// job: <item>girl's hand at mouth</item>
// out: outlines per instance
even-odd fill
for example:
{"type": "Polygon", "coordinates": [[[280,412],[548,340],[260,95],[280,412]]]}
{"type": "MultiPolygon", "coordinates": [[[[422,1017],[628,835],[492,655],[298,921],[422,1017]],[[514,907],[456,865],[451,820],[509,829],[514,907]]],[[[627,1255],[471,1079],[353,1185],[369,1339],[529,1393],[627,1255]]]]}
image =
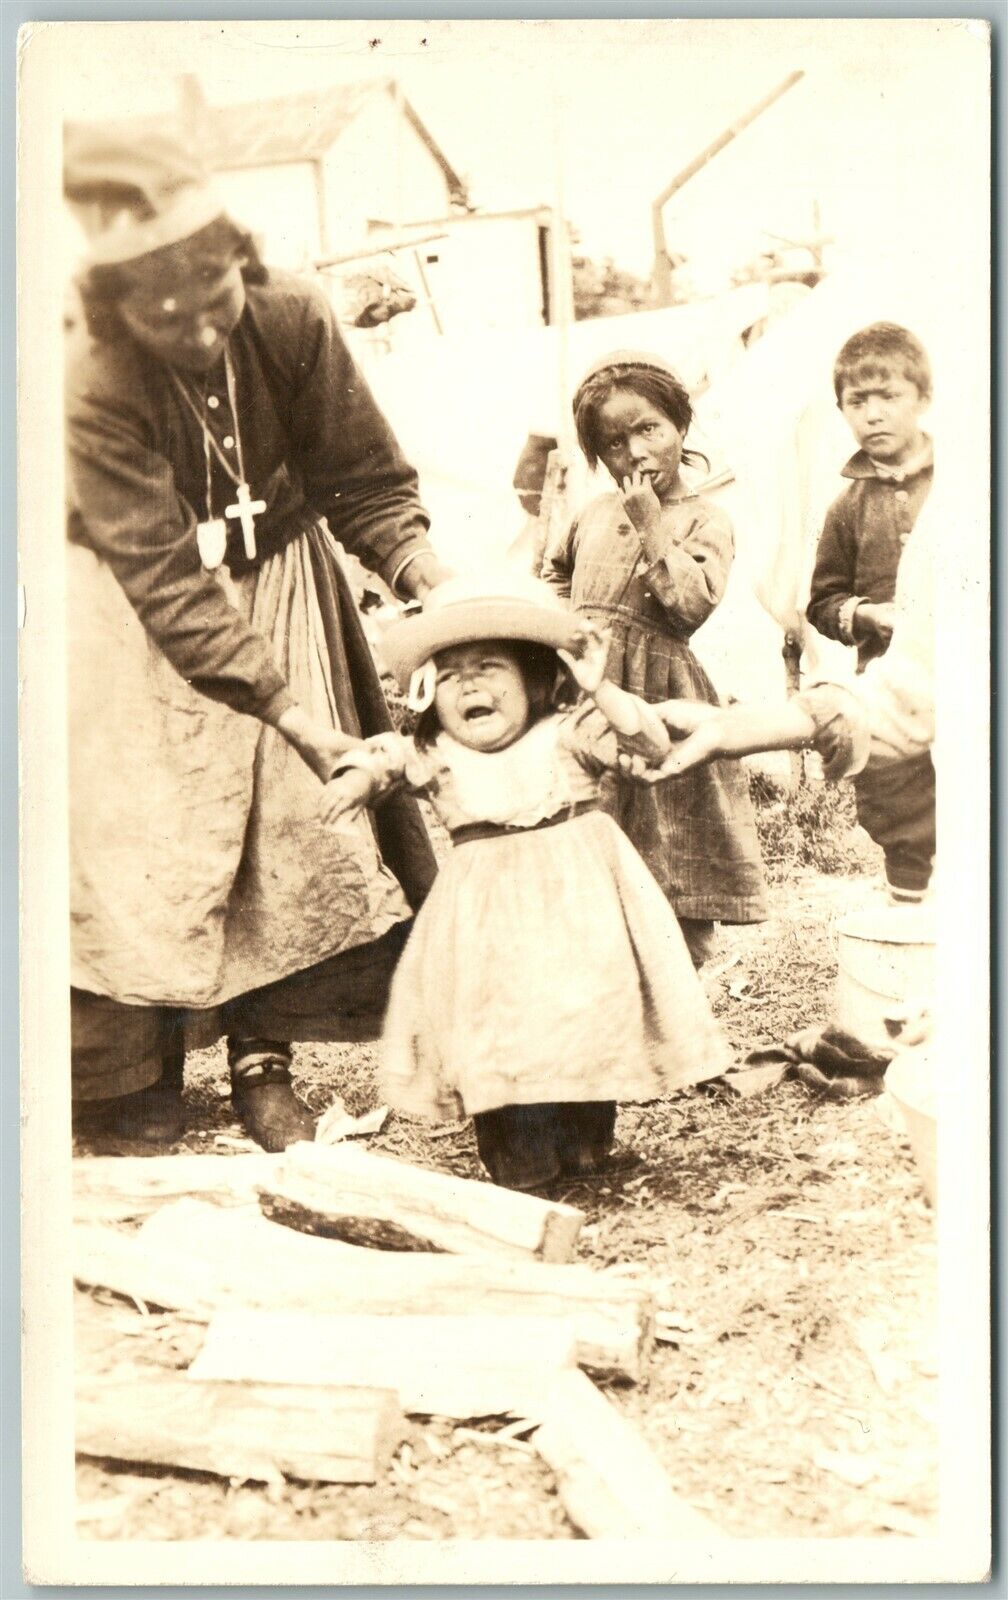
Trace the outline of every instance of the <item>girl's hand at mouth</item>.
{"type": "Polygon", "coordinates": [[[624,508],[637,532],[642,535],[657,531],[660,524],[661,505],[650,478],[637,469],[632,475],[622,478],[621,495],[624,508]]]}

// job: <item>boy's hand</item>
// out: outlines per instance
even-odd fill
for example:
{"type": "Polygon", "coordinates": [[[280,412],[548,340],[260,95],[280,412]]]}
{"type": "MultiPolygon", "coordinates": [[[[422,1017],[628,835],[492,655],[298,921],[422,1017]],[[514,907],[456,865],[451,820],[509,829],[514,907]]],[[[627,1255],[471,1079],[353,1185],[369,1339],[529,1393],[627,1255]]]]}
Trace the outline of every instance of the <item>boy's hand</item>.
{"type": "Polygon", "coordinates": [[[854,611],[852,631],[859,637],[864,637],[869,633],[874,633],[887,642],[891,639],[897,609],[893,603],[881,603],[861,602],[854,611]]]}
{"type": "Polygon", "coordinates": [[[572,639],[570,650],[558,649],[557,653],[568,668],[580,688],[588,695],[594,695],[604,681],[608,654],[608,641],[604,634],[591,622],[583,621],[572,639]]]}
{"type": "Polygon", "coordinates": [[[324,786],[319,805],[320,816],[326,825],[335,826],[345,817],[353,817],[369,802],[373,789],[373,780],[368,773],[360,769],[350,768],[331,779],[324,786]]]}
{"type": "Polygon", "coordinates": [[[637,471],[622,480],[621,495],[624,508],[637,531],[642,535],[656,531],[660,524],[661,505],[649,478],[637,471]]]}

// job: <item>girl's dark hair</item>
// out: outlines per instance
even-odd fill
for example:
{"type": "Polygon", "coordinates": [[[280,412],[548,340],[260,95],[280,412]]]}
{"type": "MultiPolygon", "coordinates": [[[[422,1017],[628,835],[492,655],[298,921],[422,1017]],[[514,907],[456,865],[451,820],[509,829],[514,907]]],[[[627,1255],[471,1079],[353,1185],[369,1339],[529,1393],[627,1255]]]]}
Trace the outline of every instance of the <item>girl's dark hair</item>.
{"type": "MultiPolygon", "coordinates": [[[[521,673],[529,701],[531,724],[577,701],[581,692],[555,650],[548,646],[523,640],[500,639],[486,642],[511,657],[516,663],[521,673]]],[[[413,738],[420,749],[426,750],[432,745],[441,729],[433,703],[420,713],[413,738]]]]}
{"type": "Polygon", "coordinates": [[[118,303],[160,267],[170,268],[174,273],[196,271],[208,261],[222,261],[243,257],[242,277],[247,285],[263,284],[269,278],[253,236],[241,229],[223,214],[185,239],[128,262],[94,266],[81,278],[78,286],[88,331],[93,339],[115,338],[123,329],[118,316],[118,303]]]}
{"type": "MultiPolygon", "coordinates": [[[[628,390],[646,400],[670,420],[684,438],[694,418],[687,388],[671,373],[655,368],[626,366],[604,368],[587,379],[575,394],[573,411],[578,441],[590,468],[595,471],[599,458],[598,418],[600,409],[617,390],[628,390]]],[[[709,467],[708,459],[698,450],[683,451],[683,461],[700,462],[709,467]]]]}

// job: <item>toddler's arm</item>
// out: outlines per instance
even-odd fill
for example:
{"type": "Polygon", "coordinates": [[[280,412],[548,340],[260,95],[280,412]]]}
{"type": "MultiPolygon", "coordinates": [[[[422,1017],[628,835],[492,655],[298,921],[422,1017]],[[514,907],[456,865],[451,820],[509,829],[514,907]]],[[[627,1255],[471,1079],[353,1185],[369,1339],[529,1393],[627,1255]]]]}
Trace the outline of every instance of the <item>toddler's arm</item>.
{"type": "Polygon", "coordinates": [[[401,781],[405,772],[407,742],[395,734],[381,734],[347,751],[340,758],[323,790],[319,809],[323,821],[332,826],[345,816],[351,816],[364,807],[372,806],[401,781]]]}
{"type": "Polygon", "coordinates": [[[558,650],[559,654],[584,692],[589,696],[620,738],[623,745],[630,749],[646,763],[660,760],[672,749],[669,734],[656,709],[604,678],[608,651],[606,639],[593,624],[585,622],[580,625],[570,651],[558,650]]]}

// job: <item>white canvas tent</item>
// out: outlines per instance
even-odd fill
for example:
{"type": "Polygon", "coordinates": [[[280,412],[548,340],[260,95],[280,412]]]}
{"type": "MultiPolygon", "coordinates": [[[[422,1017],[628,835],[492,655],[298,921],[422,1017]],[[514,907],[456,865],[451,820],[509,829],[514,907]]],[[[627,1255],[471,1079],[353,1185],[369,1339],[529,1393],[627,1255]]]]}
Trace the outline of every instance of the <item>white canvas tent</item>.
{"type": "MultiPolygon", "coordinates": [[[[855,447],[832,396],[832,365],[841,343],[857,328],[876,320],[897,320],[915,329],[933,356],[937,415],[943,403],[942,371],[956,322],[944,282],[928,279],[918,260],[910,273],[898,262],[879,262],[857,269],[842,267],[768,328],[765,336],[744,350],[739,335],[762,314],[762,285],[674,309],[576,323],[567,330],[568,376],[562,385],[558,367],[561,347],[556,328],[456,340],[431,340],[421,360],[414,343],[407,357],[361,350],[371,383],[418,470],[437,545],[449,562],[463,568],[505,558],[525,520],[511,483],[518,454],[529,431],[557,434],[568,423],[560,401],[591,361],[611,348],[630,347],[656,351],[676,365],[692,388],[708,386],[697,402],[696,438],[716,467],[731,466],[735,481],[717,492],[736,529],[736,563],[724,602],[696,637],[695,648],[723,694],[744,698],[782,694],[785,682],[781,653],[786,630],[796,628],[806,637],[806,670],[853,671],[853,654],[806,629],[802,619],[816,540],[826,507],[844,486],[838,472],[855,447]]],[[[581,461],[570,475],[574,509],[608,484],[602,473],[594,481],[581,461]]]]}

